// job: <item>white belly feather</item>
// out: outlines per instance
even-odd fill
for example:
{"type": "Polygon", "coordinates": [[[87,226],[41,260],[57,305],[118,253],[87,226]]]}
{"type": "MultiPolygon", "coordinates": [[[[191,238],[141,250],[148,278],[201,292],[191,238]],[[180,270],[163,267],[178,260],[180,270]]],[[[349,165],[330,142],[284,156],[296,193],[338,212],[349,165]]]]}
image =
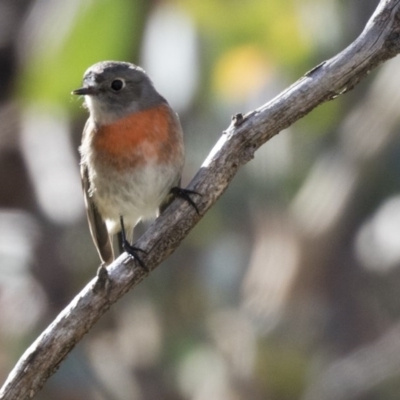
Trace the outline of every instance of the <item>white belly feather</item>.
{"type": "Polygon", "coordinates": [[[92,178],[92,186],[93,190],[92,194],[94,201],[105,221],[110,234],[114,234],[120,231],[120,216],[123,216],[125,225],[127,230],[132,230],[139,221],[157,217],[159,207],[168,194],[171,188],[179,183],[179,180],[181,171],[176,166],[147,163],[139,169],[135,169],[134,173],[120,173],[99,170],[92,178]]]}

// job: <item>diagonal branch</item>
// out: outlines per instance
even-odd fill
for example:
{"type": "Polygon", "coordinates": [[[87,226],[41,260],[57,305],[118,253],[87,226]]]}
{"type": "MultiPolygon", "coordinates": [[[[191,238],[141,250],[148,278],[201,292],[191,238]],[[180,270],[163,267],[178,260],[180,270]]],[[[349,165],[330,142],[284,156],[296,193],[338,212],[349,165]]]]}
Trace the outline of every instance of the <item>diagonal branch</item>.
{"type": "MultiPolygon", "coordinates": [[[[252,158],[256,150],[268,140],[324,102],[331,100],[353,88],[371,70],[400,52],[400,0],[381,0],[376,11],[361,34],[350,46],[333,58],[322,63],[313,69],[274,99],[247,115],[238,114],[217,143],[188,187],[203,195],[194,197],[200,212],[199,216],[190,205],[181,200],[174,201],[139,240],[137,245],[149,253],[142,259],[150,270],[155,268],[176,249],[189,232],[223,193],[235,175],[238,169],[252,158]]],[[[62,361],[82,337],[109,308],[115,302],[145,277],[145,271],[124,254],[108,267],[108,275],[104,271],[90,282],[58,316],[54,321],[25,352],[9,376],[0,392],[0,400],[15,400],[31,398],[38,392],[45,382],[57,369],[62,361]]]]}

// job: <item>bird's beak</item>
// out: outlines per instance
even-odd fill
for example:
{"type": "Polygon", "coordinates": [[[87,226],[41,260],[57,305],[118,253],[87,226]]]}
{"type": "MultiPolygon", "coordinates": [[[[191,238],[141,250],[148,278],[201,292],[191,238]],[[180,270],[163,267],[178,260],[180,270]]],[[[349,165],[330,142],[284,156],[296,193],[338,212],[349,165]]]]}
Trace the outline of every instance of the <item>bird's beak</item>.
{"type": "Polygon", "coordinates": [[[77,89],[73,90],[72,93],[74,95],[94,95],[97,93],[97,89],[95,87],[91,86],[87,86],[77,89]]]}

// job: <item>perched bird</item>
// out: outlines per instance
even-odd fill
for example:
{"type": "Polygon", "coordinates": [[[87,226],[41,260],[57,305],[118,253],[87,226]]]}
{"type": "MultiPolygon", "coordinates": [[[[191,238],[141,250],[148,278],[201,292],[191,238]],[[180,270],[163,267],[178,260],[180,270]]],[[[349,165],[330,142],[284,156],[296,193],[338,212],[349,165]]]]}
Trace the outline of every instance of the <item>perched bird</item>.
{"type": "Polygon", "coordinates": [[[132,245],[133,229],[140,220],[156,217],[161,209],[166,206],[174,194],[183,197],[198,210],[189,195],[197,192],[179,188],[184,161],[184,149],[182,129],[177,115],[154,87],[152,82],[143,69],[128,62],[105,61],[94,64],[85,72],[82,87],[73,91],[72,94],[85,96],[85,102],[90,114],[84,129],[80,148],[81,160],[81,175],[88,220],[92,237],[103,264],[108,264],[114,259],[113,236],[119,234],[121,247],[135,258],[145,268],[137,252],[143,251],[132,245]]]}

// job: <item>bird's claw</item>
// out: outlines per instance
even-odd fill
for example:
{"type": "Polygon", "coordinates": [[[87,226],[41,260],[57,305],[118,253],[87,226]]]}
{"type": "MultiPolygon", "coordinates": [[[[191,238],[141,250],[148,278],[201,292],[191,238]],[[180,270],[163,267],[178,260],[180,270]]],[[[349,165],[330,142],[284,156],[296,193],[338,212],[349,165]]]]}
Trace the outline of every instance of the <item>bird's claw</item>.
{"type": "Polygon", "coordinates": [[[198,215],[201,215],[197,206],[190,196],[191,195],[196,195],[201,196],[201,194],[195,191],[178,187],[172,187],[170,191],[174,196],[182,198],[184,200],[190,204],[195,210],[198,215]]]}
{"type": "Polygon", "coordinates": [[[142,249],[139,248],[131,245],[127,240],[122,241],[122,246],[125,252],[130,256],[137,261],[141,268],[147,272],[148,274],[149,270],[146,266],[143,261],[138,254],[138,252],[141,252],[147,255],[147,252],[142,249]]]}

